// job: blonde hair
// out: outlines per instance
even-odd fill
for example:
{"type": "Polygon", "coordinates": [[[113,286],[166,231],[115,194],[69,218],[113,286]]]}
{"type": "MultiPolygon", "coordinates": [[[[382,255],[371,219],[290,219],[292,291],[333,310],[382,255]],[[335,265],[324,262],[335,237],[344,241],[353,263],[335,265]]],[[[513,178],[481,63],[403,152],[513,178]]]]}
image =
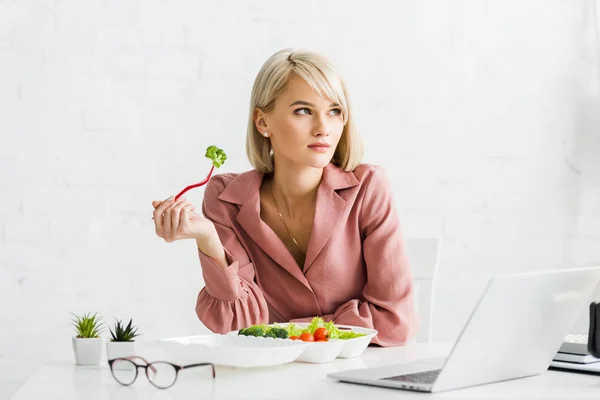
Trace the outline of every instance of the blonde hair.
{"type": "Polygon", "coordinates": [[[360,164],[363,153],[362,143],[356,130],[346,89],[342,77],[328,59],[318,53],[294,51],[287,48],[274,54],[264,63],[255,80],[252,90],[246,140],[246,149],[248,158],[253,167],[259,172],[268,173],[273,171],[272,145],[269,139],[262,136],[256,127],[254,120],[254,112],[257,108],[267,113],[273,109],[276,98],[284,91],[289,80],[294,74],[301,78],[316,92],[321,96],[337,103],[341,106],[344,126],[340,140],[334,154],[332,162],[346,171],[352,171],[360,164]]]}

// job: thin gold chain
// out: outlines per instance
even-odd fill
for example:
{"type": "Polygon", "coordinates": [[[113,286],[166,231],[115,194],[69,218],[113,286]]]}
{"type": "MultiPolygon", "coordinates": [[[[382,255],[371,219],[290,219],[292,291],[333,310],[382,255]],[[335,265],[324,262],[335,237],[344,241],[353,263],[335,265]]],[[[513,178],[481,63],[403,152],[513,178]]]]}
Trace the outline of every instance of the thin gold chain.
{"type": "Polygon", "coordinates": [[[305,253],[293,235],[285,222],[281,212],[280,211],[278,207],[274,192],[272,181],[269,184],[271,191],[271,192],[275,207],[284,226],[288,234],[292,240],[298,248],[302,253],[304,255],[306,254],[305,253]]]}

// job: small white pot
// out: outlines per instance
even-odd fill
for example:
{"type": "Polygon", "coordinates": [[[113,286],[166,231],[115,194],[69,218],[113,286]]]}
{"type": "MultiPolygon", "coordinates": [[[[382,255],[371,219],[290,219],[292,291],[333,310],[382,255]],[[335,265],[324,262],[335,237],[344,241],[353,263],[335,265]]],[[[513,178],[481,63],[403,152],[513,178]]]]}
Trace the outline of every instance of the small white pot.
{"type": "MultiPolygon", "coordinates": [[[[136,341],[122,342],[108,341],[106,344],[107,360],[118,358],[123,358],[136,355],[136,341]]],[[[119,369],[119,364],[113,366],[114,369],[119,369]]]]}
{"type": "Polygon", "coordinates": [[[103,338],[81,338],[73,337],[72,341],[74,356],[77,365],[100,365],[102,358],[102,350],[103,338]]]}

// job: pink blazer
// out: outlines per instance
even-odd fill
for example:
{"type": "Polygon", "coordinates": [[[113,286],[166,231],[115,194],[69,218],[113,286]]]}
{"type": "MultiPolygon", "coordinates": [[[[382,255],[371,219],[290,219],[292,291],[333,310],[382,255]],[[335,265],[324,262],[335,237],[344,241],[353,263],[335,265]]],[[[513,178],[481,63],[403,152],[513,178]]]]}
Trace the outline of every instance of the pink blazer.
{"type": "Polygon", "coordinates": [[[255,324],[311,320],[315,315],[336,323],[377,329],[379,333],[372,343],[387,346],[402,345],[414,335],[418,328],[418,319],[414,309],[412,276],[408,265],[389,180],[380,167],[362,164],[352,172],[346,172],[331,163],[324,170],[323,178],[317,192],[315,218],[303,270],[299,267],[283,243],[270,227],[261,220],[259,190],[264,175],[254,170],[239,174],[223,174],[212,177],[206,188],[202,207],[204,215],[214,223],[230,264],[225,270],[203,253],[199,253],[205,285],[197,299],[196,312],[200,320],[213,332],[222,333],[255,324]]]}

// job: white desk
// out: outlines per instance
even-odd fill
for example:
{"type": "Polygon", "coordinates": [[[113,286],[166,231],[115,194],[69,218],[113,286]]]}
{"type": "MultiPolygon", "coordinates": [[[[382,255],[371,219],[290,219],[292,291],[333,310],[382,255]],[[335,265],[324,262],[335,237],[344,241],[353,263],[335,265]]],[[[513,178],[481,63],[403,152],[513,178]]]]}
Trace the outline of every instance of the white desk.
{"type": "MultiPolygon", "coordinates": [[[[342,400],[374,398],[378,400],[407,398],[480,399],[484,398],[505,399],[525,398],[540,399],[600,399],[600,376],[551,371],[535,377],[526,378],[435,394],[428,394],[337,382],[326,377],[326,373],[344,370],[393,364],[447,355],[451,347],[447,344],[413,344],[404,347],[392,348],[370,348],[359,358],[345,360],[339,359],[329,364],[313,364],[291,363],[275,367],[251,369],[216,367],[216,380],[212,380],[209,370],[191,369],[180,373],[177,383],[171,389],[159,390],[150,385],[142,371],[132,386],[124,387],[114,381],[106,363],[96,367],[77,367],[72,360],[51,362],[41,367],[14,396],[13,400],[52,399],[70,400],[75,399],[95,400],[100,399],[314,399],[334,398],[342,400]]],[[[149,361],[158,360],[150,357],[149,361]]]]}

